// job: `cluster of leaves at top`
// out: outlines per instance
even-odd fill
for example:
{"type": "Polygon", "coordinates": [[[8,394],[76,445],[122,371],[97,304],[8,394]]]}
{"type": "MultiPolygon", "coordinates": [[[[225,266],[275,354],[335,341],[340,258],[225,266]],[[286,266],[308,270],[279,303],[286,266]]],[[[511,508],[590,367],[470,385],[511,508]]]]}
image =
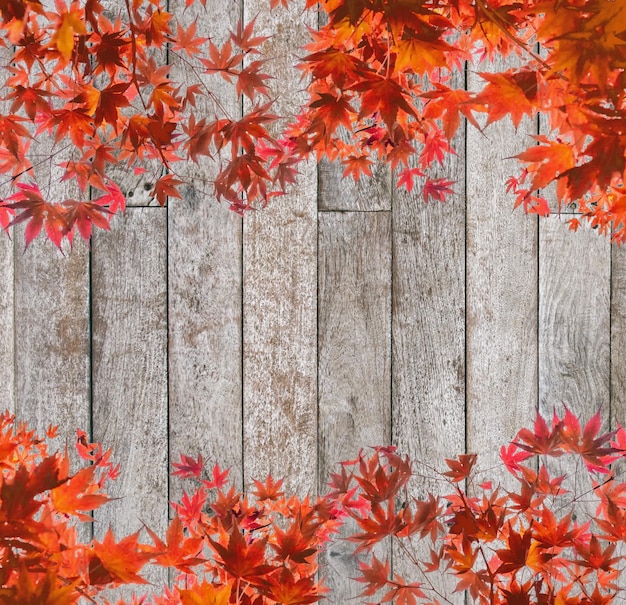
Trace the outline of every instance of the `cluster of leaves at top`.
{"type": "MultiPolygon", "coordinates": [[[[75,229],[88,240],[93,226],[108,229],[111,216],[125,206],[126,199],[112,175],[112,167],[136,167],[147,161],[153,196],[163,205],[168,196],[180,197],[185,178],[181,162],[216,160],[215,194],[238,212],[263,205],[294,181],[298,163],[308,157],[328,157],[344,164],[344,176],[370,174],[373,162],[386,162],[394,169],[399,185],[411,190],[417,178],[424,198],[444,200],[453,182],[428,176],[428,169],[451,153],[462,117],[478,128],[477,116],[484,113],[489,124],[509,115],[516,126],[527,116],[545,113],[547,133],[517,156],[524,166],[521,176],[511,178],[507,185],[525,211],[548,215],[551,208],[539,191],[555,182],[559,207],[573,206],[597,228],[621,242],[626,236],[626,187],[624,183],[626,140],[626,6],[617,0],[346,0],[306,0],[306,10],[323,10],[326,24],[303,41],[298,68],[307,76],[309,98],[297,116],[274,116],[262,49],[265,37],[253,35],[253,23],[241,24],[223,44],[199,35],[195,19],[187,26],[167,10],[162,0],[126,0],[113,17],[100,0],[57,0],[54,9],[38,0],[1,0],[0,40],[6,51],[5,108],[0,119],[0,170],[14,191],[0,205],[0,226],[26,222],[26,244],[42,231],[59,247],[64,238],[72,239],[75,229]],[[474,93],[463,89],[463,78],[454,76],[469,61],[505,57],[518,54],[517,67],[481,75],[484,84],[474,93]],[[49,187],[50,176],[36,177],[37,167],[47,168],[59,156],[64,179],[77,182],[77,199],[55,199],[49,187]],[[229,115],[215,90],[216,74],[249,100],[242,114],[229,115]],[[31,142],[44,136],[55,143],[46,158],[31,142]]],[[[284,0],[269,0],[272,10],[300,10],[284,0]]],[[[187,0],[187,9],[196,10],[193,0],[187,0]]]]}
{"type": "Polygon", "coordinates": [[[446,489],[443,495],[430,494],[424,499],[410,498],[410,482],[416,475],[409,460],[400,456],[392,446],[380,447],[343,464],[331,478],[329,493],[315,500],[284,495],[279,481],[256,482],[251,499],[228,487],[225,473],[216,464],[209,479],[203,471],[203,460],[182,456],[173,474],[194,479],[194,489],[173,506],[174,517],[163,539],[146,527],[151,543],[140,542],[141,530],[118,540],[110,529],[101,541],[79,542],[75,523],[91,520],[87,513],[107,502],[104,486],[120,472],[99,444],[89,443],[85,433],[78,431],[77,450],[85,465],[71,474],[67,454],[49,454],[46,442],[5,412],[0,419],[0,603],[7,605],[69,605],[77,603],[107,603],[103,589],[146,582],[139,573],[148,562],[178,571],[174,586],[150,597],[132,598],[133,605],[303,605],[319,601],[327,592],[318,573],[318,554],[335,536],[347,518],[358,528],[347,538],[354,543],[360,572],[356,580],[364,585],[360,602],[406,605],[451,603],[451,592],[466,591],[471,602],[484,605],[605,605],[623,600],[620,578],[626,564],[622,546],[626,538],[626,486],[613,469],[626,454],[626,431],[622,428],[601,435],[601,419],[598,413],[583,427],[568,409],[561,418],[555,414],[550,424],[538,415],[533,429],[521,429],[511,444],[501,449],[501,457],[515,487],[495,490],[488,481],[476,485],[476,455],[464,454],[446,461],[448,470],[438,475],[446,489]],[[398,541],[416,577],[405,578],[372,553],[378,542],[398,541]],[[562,456],[573,457],[590,482],[581,493],[567,491],[567,477],[553,474],[548,467],[562,456]],[[435,574],[447,574],[453,581],[448,595],[429,579],[435,574]],[[582,522],[576,521],[575,510],[580,503],[590,512],[582,522]],[[414,555],[417,543],[431,547],[429,556],[414,555]]]}

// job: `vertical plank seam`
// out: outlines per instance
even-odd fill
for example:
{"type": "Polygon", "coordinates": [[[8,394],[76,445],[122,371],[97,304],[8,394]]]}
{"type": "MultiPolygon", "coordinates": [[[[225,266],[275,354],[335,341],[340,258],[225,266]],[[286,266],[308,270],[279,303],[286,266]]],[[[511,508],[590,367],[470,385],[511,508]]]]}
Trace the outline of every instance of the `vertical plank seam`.
{"type": "MultiPolygon", "coordinates": [[[[463,187],[464,209],[464,249],[463,253],[464,261],[464,315],[463,319],[464,331],[463,338],[464,342],[463,346],[464,352],[463,358],[464,368],[464,428],[464,452],[467,453],[468,447],[468,433],[467,429],[468,423],[468,282],[467,278],[468,272],[468,256],[467,252],[468,248],[468,181],[467,177],[468,171],[468,122],[467,118],[463,118],[464,126],[463,157],[463,187]]],[[[468,89],[468,77],[469,63],[466,59],[464,63],[464,75],[463,87],[466,92],[468,89]]],[[[465,590],[463,598],[465,605],[469,605],[469,591],[465,590]]]]}
{"type": "MultiPolygon", "coordinates": [[[[170,241],[169,232],[169,199],[166,198],[165,209],[165,293],[165,388],[166,439],[167,447],[165,454],[166,465],[165,472],[165,482],[167,501],[166,500],[165,527],[169,527],[170,505],[172,488],[170,475],[171,459],[172,454],[171,449],[170,385],[170,303],[169,280],[169,245],[170,241]]],[[[168,40],[165,47],[165,64],[170,67],[170,43],[168,40]]],[[[168,574],[168,584],[172,586],[172,573],[168,574]]],[[[166,9],[169,13],[170,7],[170,0],[166,0],[166,9]]]]}
{"type": "MultiPolygon", "coordinates": [[[[245,259],[244,249],[245,243],[245,217],[242,216],[241,225],[240,252],[240,359],[241,411],[241,426],[240,424],[241,436],[240,461],[241,467],[241,489],[244,490],[246,485],[245,466],[245,396],[244,351],[245,347],[244,336],[245,320],[244,313],[245,309],[244,274],[245,269],[244,265],[245,259]]],[[[244,0],[239,0],[240,23],[243,29],[245,21],[245,4],[244,0]]],[[[239,101],[239,109],[240,115],[243,115],[244,109],[244,100],[242,95],[239,101]]]]}
{"type": "MultiPolygon", "coordinates": [[[[393,417],[394,408],[393,404],[394,382],[394,358],[393,354],[394,348],[394,336],[393,325],[394,315],[393,311],[394,305],[394,254],[395,250],[394,207],[394,173],[390,169],[390,180],[389,197],[390,207],[389,211],[390,215],[390,254],[389,277],[389,348],[388,352],[389,356],[389,422],[389,443],[393,444],[394,438],[393,421],[393,417]]],[[[392,573],[394,568],[393,551],[393,537],[389,536],[388,547],[390,565],[390,569],[392,573]]]]}
{"type": "Polygon", "coordinates": [[[13,256],[12,261],[13,269],[12,284],[13,294],[12,298],[13,302],[12,314],[12,318],[13,362],[13,407],[16,419],[18,416],[18,387],[17,389],[18,379],[17,346],[17,329],[16,296],[17,286],[16,277],[17,273],[16,268],[17,244],[17,239],[15,236],[12,240],[13,256]]]}
{"type": "MultiPolygon", "coordinates": [[[[463,118],[464,126],[463,159],[463,186],[464,208],[464,317],[464,413],[464,452],[467,453],[468,447],[468,430],[467,432],[469,406],[468,405],[468,296],[468,257],[467,253],[468,247],[468,184],[467,180],[468,166],[467,158],[468,156],[468,127],[467,118],[463,118]]],[[[464,90],[468,91],[468,76],[469,62],[466,60],[464,64],[464,90]]]]}
{"type": "MultiPolygon", "coordinates": [[[[322,471],[320,458],[322,451],[320,447],[320,397],[319,393],[320,375],[320,367],[319,369],[320,355],[319,351],[320,345],[320,275],[320,213],[319,209],[320,199],[320,191],[319,184],[320,180],[319,169],[319,163],[316,162],[316,253],[316,327],[315,326],[316,334],[315,381],[316,397],[315,395],[316,411],[316,468],[317,478],[315,483],[316,487],[317,495],[321,495],[322,491],[322,471]]],[[[319,12],[318,14],[318,29],[319,27],[319,12]]]]}
{"type": "Polygon", "coordinates": [[[613,394],[612,371],[612,338],[613,332],[612,328],[613,318],[613,262],[614,244],[611,243],[609,250],[609,359],[608,378],[609,400],[609,409],[608,413],[609,423],[609,430],[612,430],[614,425],[613,410],[613,394]]]}
{"type": "MultiPolygon", "coordinates": [[[[88,266],[88,348],[89,366],[88,371],[89,375],[88,398],[88,403],[89,431],[90,441],[94,442],[94,411],[93,406],[94,396],[94,367],[93,344],[93,336],[94,332],[93,325],[93,273],[92,269],[93,255],[92,256],[94,238],[89,239],[88,266]]],[[[94,522],[90,521],[90,539],[93,540],[95,536],[94,531],[94,522]]]]}
{"type": "MultiPolygon", "coordinates": [[[[244,466],[245,425],[244,386],[244,288],[244,219],[240,220],[240,245],[239,249],[240,257],[240,315],[239,321],[240,325],[240,357],[239,361],[240,369],[240,409],[241,413],[240,434],[240,450],[241,490],[243,490],[245,485],[244,466]]],[[[244,2],[241,2],[242,7],[244,2]]]]}
{"type": "Polygon", "coordinates": [[[171,465],[171,443],[170,439],[171,433],[170,394],[170,300],[169,277],[169,245],[170,241],[169,218],[169,202],[165,208],[165,240],[166,244],[165,249],[165,309],[166,327],[165,334],[166,338],[165,347],[165,371],[166,375],[165,388],[166,423],[167,439],[166,464],[166,491],[167,495],[166,518],[167,525],[169,525],[170,506],[171,494],[171,482],[169,473],[171,465]]]}
{"type": "MultiPolygon", "coordinates": [[[[540,312],[541,296],[541,290],[540,286],[541,276],[541,240],[540,233],[541,227],[540,222],[536,219],[536,240],[537,244],[536,267],[536,332],[536,387],[536,395],[535,410],[538,414],[540,407],[540,322],[541,316],[540,312]]],[[[540,116],[537,115],[535,127],[536,134],[540,136],[541,130],[540,116]]],[[[537,54],[541,51],[537,43],[537,54]]],[[[537,471],[538,469],[538,460],[537,462],[537,471]]]]}

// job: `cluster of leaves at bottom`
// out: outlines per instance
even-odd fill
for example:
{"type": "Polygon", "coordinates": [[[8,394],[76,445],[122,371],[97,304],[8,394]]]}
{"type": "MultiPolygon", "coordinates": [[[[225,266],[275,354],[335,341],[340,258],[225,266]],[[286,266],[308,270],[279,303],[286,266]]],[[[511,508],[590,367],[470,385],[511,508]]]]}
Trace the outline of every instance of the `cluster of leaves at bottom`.
{"type": "MultiPolygon", "coordinates": [[[[109,530],[102,541],[79,542],[76,523],[92,521],[87,513],[107,503],[106,484],[120,473],[105,450],[79,430],[76,447],[85,465],[71,474],[68,453],[49,454],[46,442],[6,412],[0,418],[0,605],[70,605],[76,603],[109,603],[102,590],[129,584],[146,584],[140,572],[149,563],[179,571],[173,587],[148,597],[132,597],[132,605],[302,605],[319,601],[328,593],[318,572],[318,556],[350,517],[354,533],[342,532],[354,544],[358,562],[357,581],[364,585],[358,602],[409,605],[459,602],[460,593],[479,605],[604,605],[624,599],[620,582],[625,560],[619,545],[626,537],[626,484],[619,480],[620,459],[626,455],[626,432],[622,427],[603,433],[599,412],[584,425],[568,409],[548,421],[538,415],[533,428],[520,430],[513,441],[499,452],[508,477],[505,489],[480,480],[476,455],[466,454],[445,461],[448,470],[436,474],[445,488],[442,495],[428,494],[424,500],[412,497],[412,482],[421,480],[424,468],[399,455],[393,447],[379,447],[343,463],[331,478],[329,493],[315,500],[284,495],[281,481],[256,482],[250,498],[237,492],[227,481],[227,473],[215,465],[209,477],[202,460],[183,455],[173,474],[194,480],[194,490],[183,494],[164,538],[145,527],[146,543],[140,541],[141,531],[119,539],[109,530]],[[412,575],[406,579],[372,552],[396,540],[412,575]],[[434,576],[450,576],[447,590],[434,576]]],[[[55,428],[48,429],[47,438],[55,437],[55,428]]]]}

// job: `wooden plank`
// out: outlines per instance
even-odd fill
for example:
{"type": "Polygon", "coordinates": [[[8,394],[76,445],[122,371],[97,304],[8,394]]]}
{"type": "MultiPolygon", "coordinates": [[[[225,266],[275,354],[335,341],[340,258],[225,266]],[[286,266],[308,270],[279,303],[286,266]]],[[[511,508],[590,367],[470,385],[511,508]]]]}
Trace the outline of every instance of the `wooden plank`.
{"type": "Polygon", "coordinates": [[[0,274],[3,280],[0,289],[0,412],[7,410],[11,413],[15,413],[15,369],[14,364],[15,360],[14,303],[14,241],[7,236],[0,233],[0,274]]]}
{"type": "Polygon", "coordinates": [[[623,426],[626,422],[626,356],[622,355],[626,348],[626,246],[613,246],[611,248],[611,288],[610,311],[611,324],[610,345],[610,370],[611,382],[610,397],[611,425],[614,429],[619,421],[623,426]]]}
{"type": "Polygon", "coordinates": [[[599,409],[603,409],[608,423],[610,392],[610,295],[611,247],[609,239],[598,235],[596,231],[585,225],[576,233],[569,231],[565,217],[554,216],[540,221],[539,308],[539,402],[541,411],[550,417],[555,408],[562,414],[562,403],[587,419],[599,409]]]}
{"type": "MultiPolygon", "coordinates": [[[[172,461],[177,461],[181,453],[196,456],[200,453],[207,462],[216,462],[231,469],[230,479],[241,489],[242,473],[241,286],[241,218],[213,199],[202,199],[189,188],[183,188],[183,200],[170,200],[169,215],[169,319],[170,449],[172,461]]],[[[182,496],[181,483],[172,479],[170,498],[175,501],[182,496]]]]}
{"type": "MultiPolygon", "coordinates": [[[[318,163],[318,210],[323,211],[391,211],[392,188],[392,173],[388,165],[379,162],[372,166],[372,178],[364,177],[355,182],[352,177],[344,178],[343,174],[344,168],[339,161],[331,162],[324,158],[318,163]]],[[[327,24],[329,15],[320,11],[319,18],[319,25],[327,24]]],[[[351,137],[344,132],[343,140],[349,141],[351,137]]]]}
{"type": "MultiPolygon", "coordinates": [[[[464,157],[460,153],[447,159],[437,176],[455,180],[454,193],[444,204],[436,202],[425,204],[418,190],[411,195],[403,190],[397,190],[393,202],[393,441],[401,454],[408,454],[413,461],[416,474],[410,485],[410,496],[423,499],[429,493],[441,493],[441,481],[428,479],[431,471],[420,468],[420,462],[442,469],[445,460],[465,450],[465,220],[464,157]]],[[[393,570],[410,581],[424,581],[402,549],[395,547],[393,553],[393,570]]],[[[452,602],[463,603],[463,593],[453,593],[455,583],[442,577],[428,577],[440,592],[445,593],[452,602]]],[[[418,559],[429,560],[429,549],[418,540],[410,544],[405,544],[418,559]]],[[[455,147],[462,151],[464,128],[458,135],[455,147]]]]}
{"type": "MultiPolygon", "coordinates": [[[[539,309],[539,408],[544,416],[549,418],[555,410],[561,416],[565,405],[585,423],[598,409],[604,410],[604,430],[608,429],[610,410],[610,241],[587,226],[581,227],[577,233],[570,232],[566,223],[567,215],[551,217],[540,222],[539,309]]],[[[566,456],[548,461],[548,469],[553,475],[566,477],[564,488],[571,491],[564,498],[564,504],[570,505],[572,494],[580,496],[593,490],[590,477],[578,460],[566,456]]],[[[575,506],[573,514],[586,518],[595,514],[595,505],[583,498],[575,506]]]]}
{"type": "MultiPolygon", "coordinates": [[[[0,285],[0,412],[7,410],[11,413],[15,413],[15,353],[14,346],[15,342],[14,323],[14,266],[15,244],[11,230],[8,235],[0,232],[0,274],[2,281],[0,285]]],[[[13,54],[13,47],[0,49],[0,64],[5,67],[5,76],[11,76],[10,71],[6,68],[10,65],[13,54]]],[[[12,193],[10,176],[4,175],[0,183],[0,197],[3,201],[12,193]]],[[[10,101],[0,101],[0,109],[5,115],[10,112],[10,101]]]]}
{"type": "MultiPolygon", "coordinates": [[[[242,282],[242,218],[228,210],[228,204],[218,204],[212,192],[212,183],[217,171],[216,163],[206,158],[199,164],[190,162],[183,166],[183,178],[189,186],[181,188],[182,199],[170,199],[168,215],[169,251],[169,354],[170,458],[175,462],[181,453],[197,456],[200,452],[208,465],[216,462],[231,469],[230,478],[242,489],[242,282]]],[[[241,6],[225,1],[211,4],[211,15],[198,2],[186,8],[181,1],[171,8],[176,18],[185,29],[195,21],[199,37],[209,37],[217,44],[225,43],[230,31],[235,31],[241,15],[241,6]]],[[[206,76],[203,80],[231,117],[241,115],[241,103],[232,84],[228,84],[219,76],[206,76]]],[[[170,56],[172,78],[192,85],[198,82],[198,75],[173,52],[170,56]]],[[[215,110],[214,100],[198,97],[196,104],[199,115],[212,115],[215,110]]],[[[185,483],[172,477],[170,481],[170,500],[179,501],[185,483]]]]}
{"type": "MultiPolygon", "coordinates": [[[[315,493],[317,486],[317,383],[316,350],[317,311],[316,299],[317,179],[313,162],[301,167],[297,183],[289,194],[273,201],[266,209],[248,215],[244,218],[243,275],[244,350],[243,355],[244,405],[244,485],[250,485],[252,479],[262,479],[269,473],[276,477],[284,477],[286,492],[315,493]]],[[[274,112],[279,115],[294,115],[303,101],[302,83],[294,65],[297,61],[295,51],[307,38],[307,27],[315,27],[315,15],[311,12],[303,13],[299,4],[291,5],[288,10],[278,9],[271,11],[264,0],[247,0],[243,8],[246,22],[258,14],[256,21],[258,34],[271,36],[264,45],[263,54],[274,58],[268,65],[268,72],[281,84],[274,112]]]]}
{"type": "MultiPolygon", "coordinates": [[[[24,228],[13,229],[15,244],[14,281],[15,325],[15,409],[19,418],[26,421],[41,434],[51,424],[59,424],[58,448],[62,449],[68,443],[71,461],[78,462],[73,446],[76,428],[90,431],[90,338],[89,315],[89,248],[77,235],[72,250],[65,240],[62,253],[48,240],[44,229],[25,251],[24,228]]],[[[28,154],[34,164],[26,180],[35,180],[45,199],[52,202],[61,202],[67,199],[82,199],[75,180],[61,181],[65,170],[59,165],[70,159],[70,150],[63,150],[64,144],[44,135],[34,136],[28,154]]],[[[28,128],[34,133],[35,123],[27,123],[28,128]]],[[[35,63],[33,77],[40,67],[35,63]]],[[[54,3],[46,0],[48,8],[54,3]]]]}
{"type": "MultiPolygon", "coordinates": [[[[368,446],[389,444],[391,439],[390,424],[391,370],[391,214],[384,212],[348,212],[344,213],[321,213],[319,219],[318,330],[319,464],[319,492],[324,493],[332,471],[336,472],[340,461],[354,459],[361,449],[368,446]]],[[[331,590],[330,602],[344,603],[361,593],[362,586],[350,579],[358,575],[357,561],[352,555],[354,545],[338,539],[322,556],[321,572],[331,590]]],[[[345,531],[356,531],[357,525],[351,522],[345,531]]],[[[388,552],[377,551],[378,556],[387,556],[388,552]]]]}
{"type": "Polygon", "coordinates": [[[392,186],[391,172],[388,165],[378,162],[372,169],[372,177],[363,177],[356,183],[352,177],[343,178],[343,166],[338,162],[330,162],[323,158],[318,165],[319,211],[386,211],[391,210],[392,186]]]}
{"type": "MultiPolygon", "coordinates": [[[[95,534],[100,540],[110,525],[117,536],[126,535],[140,528],[144,523],[163,536],[168,520],[168,421],[167,398],[167,325],[166,208],[130,208],[125,214],[114,219],[111,233],[99,232],[94,236],[92,253],[93,373],[93,433],[96,440],[113,449],[113,458],[121,464],[121,476],[111,487],[111,495],[121,498],[96,512],[95,534]]],[[[149,570],[146,578],[158,586],[168,577],[160,570],[149,570]]]]}
{"type": "MultiPolygon", "coordinates": [[[[527,216],[520,210],[513,211],[513,199],[505,194],[505,180],[518,169],[514,160],[506,160],[527,146],[527,133],[534,128],[531,123],[521,123],[518,133],[507,120],[489,126],[483,133],[468,128],[466,157],[467,191],[467,247],[466,276],[467,316],[466,331],[467,411],[466,443],[468,451],[480,454],[480,467],[489,468],[499,464],[499,447],[513,438],[517,430],[533,420],[537,404],[537,217],[527,216]]],[[[469,73],[469,88],[477,86],[478,76],[469,73]]],[[[496,68],[505,68],[501,63],[496,68]]]]}
{"type": "Polygon", "coordinates": [[[317,484],[316,299],[316,249],[315,174],[312,167],[307,167],[300,173],[298,192],[282,198],[263,211],[244,217],[244,273],[243,288],[244,340],[243,363],[244,397],[244,484],[250,486],[252,479],[263,479],[270,473],[276,478],[284,478],[288,493],[315,493],[317,484]]]}
{"type": "Polygon", "coordinates": [[[50,423],[59,425],[58,447],[62,449],[68,443],[71,458],[75,463],[78,459],[73,449],[77,428],[90,431],[90,338],[89,315],[89,250],[82,241],[75,242],[74,249],[63,255],[44,237],[37,238],[24,253],[23,229],[17,229],[12,233],[16,240],[15,269],[15,410],[20,420],[25,420],[42,435],[50,423]]]}

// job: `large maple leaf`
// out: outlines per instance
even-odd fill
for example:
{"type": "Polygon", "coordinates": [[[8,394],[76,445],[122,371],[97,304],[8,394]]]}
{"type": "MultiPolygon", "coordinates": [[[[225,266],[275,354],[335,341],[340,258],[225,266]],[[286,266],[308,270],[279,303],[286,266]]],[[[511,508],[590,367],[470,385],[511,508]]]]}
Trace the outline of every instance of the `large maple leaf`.
{"type": "Polygon", "coordinates": [[[218,556],[220,565],[231,577],[245,580],[252,584],[263,584],[265,575],[274,571],[274,567],[266,563],[266,553],[267,537],[254,539],[248,544],[238,525],[235,521],[229,533],[229,540],[226,546],[209,537],[209,542],[218,556]]]}
{"type": "Polygon", "coordinates": [[[95,540],[88,554],[89,560],[89,580],[92,585],[121,584],[147,584],[146,580],[138,573],[142,568],[153,556],[153,548],[139,543],[139,531],[117,542],[110,527],[102,542],[95,540]]]}

